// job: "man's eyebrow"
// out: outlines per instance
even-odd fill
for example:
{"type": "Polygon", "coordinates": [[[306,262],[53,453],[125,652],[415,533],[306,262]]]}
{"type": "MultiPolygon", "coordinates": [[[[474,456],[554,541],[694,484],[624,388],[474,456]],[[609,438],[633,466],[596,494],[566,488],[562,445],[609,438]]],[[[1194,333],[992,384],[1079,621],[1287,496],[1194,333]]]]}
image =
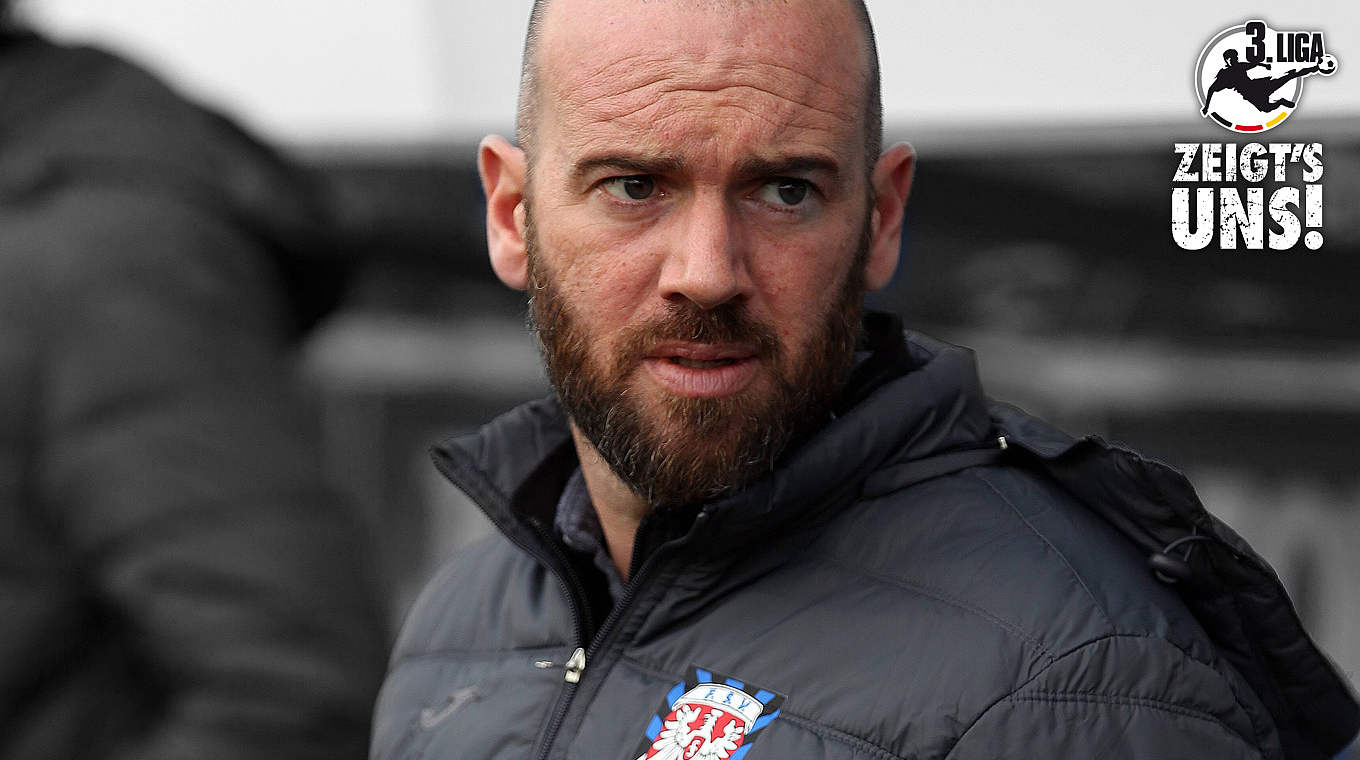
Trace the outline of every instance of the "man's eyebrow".
{"type": "Polygon", "coordinates": [[[771,158],[763,158],[755,157],[744,160],[738,166],[739,176],[754,178],[784,176],[794,176],[816,172],[820,172],[830,175],[834,179],[839,178],[841,172],[840,165],[834,160],[818,155],[793,155],[771,158]]]}
{"type": "Polygon", "coordinates": [[[655,156],[643,156],[623,154],[607,154],[584,158],[573,166],[572,175],[578,180],[600,169],[606,169],[632,175],[665,175],[678,173],[683,167],[683,163],[678,157],[669,155],[655,156]]]}

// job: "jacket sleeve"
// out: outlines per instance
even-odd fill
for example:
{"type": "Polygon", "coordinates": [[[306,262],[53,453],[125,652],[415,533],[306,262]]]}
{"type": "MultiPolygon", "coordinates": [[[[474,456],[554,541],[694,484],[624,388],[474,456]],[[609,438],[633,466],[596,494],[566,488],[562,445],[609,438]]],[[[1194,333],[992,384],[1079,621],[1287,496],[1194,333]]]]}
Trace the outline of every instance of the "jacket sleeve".
{"type": "Polygon", "coordinates": [[[223,216],[169,197],[112,188],[76,188],[60,193],[47,211],[51,332],[45,346],[38,481],[94,601],[117,620],[143,667],[146,684],[164,694],[164,709],[138,745],[115,753],[128,758],[363,758],[371,706],[386,658],[383,625],[354,516],[323,491],[315,447],[292,382],[276,275],[261,244],[223,216]]]}
{"type": "Polygon", "coordinates": [[[1112,637],[1091,643],[1060,658],[1033,679],[996,702],[965,731],[948,756],[949,760],[995,760],[1045,757],[1114,760],[1263,760],[1281,757],[1271,729],[1260,724],[1254,701],[1209,665],[1194,660],[1163,640],[1145,636],[1112,637]]]}

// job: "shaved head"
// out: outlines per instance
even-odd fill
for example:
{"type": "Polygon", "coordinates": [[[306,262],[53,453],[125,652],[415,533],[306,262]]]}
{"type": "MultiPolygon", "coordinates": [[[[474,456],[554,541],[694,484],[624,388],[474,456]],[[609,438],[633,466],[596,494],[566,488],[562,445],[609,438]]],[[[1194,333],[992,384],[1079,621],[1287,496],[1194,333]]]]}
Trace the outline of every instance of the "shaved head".
{"type": "MultiPolygon", "coordinates": [[[[517,141],[526,154],[529,164],[533,164],[542,93],[543,66],[540,57],[540,42],[544,36],[549,0],[535,0],[527,29],[522,63],[516,131],[517,141]]],[[[863,0],[843,0],[851,11],[857,26],[863,56],[862,77],[864,136],[866,168],[871,169],[882,148],[882,116],[880,72],[875,39],[870,18],[863,0]]],[[[774,6],[787,4],[786,0],[669,0],[673,2],[688,2],[709,7],[727,5],[735,7],[767,4],[774,6]]]]}

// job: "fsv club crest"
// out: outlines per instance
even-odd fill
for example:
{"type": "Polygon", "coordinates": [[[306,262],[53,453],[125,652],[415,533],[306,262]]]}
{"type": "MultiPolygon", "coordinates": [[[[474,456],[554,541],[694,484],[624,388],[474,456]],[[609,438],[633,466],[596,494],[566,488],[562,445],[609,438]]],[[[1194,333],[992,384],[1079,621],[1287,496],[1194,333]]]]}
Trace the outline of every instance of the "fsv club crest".
{"type": "Polygon", "coordinates": [[[699,668],[691,668],[690,677],[673,687],[650,723],[637,760],[741,760],[759,734],[777,715],[784,696],[699,668]]]}

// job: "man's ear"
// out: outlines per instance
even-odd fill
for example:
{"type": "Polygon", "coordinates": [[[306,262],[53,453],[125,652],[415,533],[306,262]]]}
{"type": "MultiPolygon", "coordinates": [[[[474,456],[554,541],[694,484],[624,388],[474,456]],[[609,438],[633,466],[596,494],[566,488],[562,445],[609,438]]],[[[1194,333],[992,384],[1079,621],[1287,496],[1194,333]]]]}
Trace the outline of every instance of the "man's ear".
{"type": "Polygon", "coordinates": [[[872,224],[869,253],[865,273],[865,283],[868,290],[878,290],[886,286],[893,276],[898,263],[905,206],[913,177],[915,158],[914,150],[908,143],[897,143],[884,152],[876,163],[871,180],[875,191],[875,203],[872,212],[872,224]]]}
{"type": "Polygon", "coordinates": [[[525,290],[527,283],[526,226],[524,189],[526,177],[526,160],[524,152],[504,138],[496,135],[489,135],[481,141],[478,151],[478,167],[486,199],[486,231],[491,265],[498,278],[512,289],[525,290]]]}

